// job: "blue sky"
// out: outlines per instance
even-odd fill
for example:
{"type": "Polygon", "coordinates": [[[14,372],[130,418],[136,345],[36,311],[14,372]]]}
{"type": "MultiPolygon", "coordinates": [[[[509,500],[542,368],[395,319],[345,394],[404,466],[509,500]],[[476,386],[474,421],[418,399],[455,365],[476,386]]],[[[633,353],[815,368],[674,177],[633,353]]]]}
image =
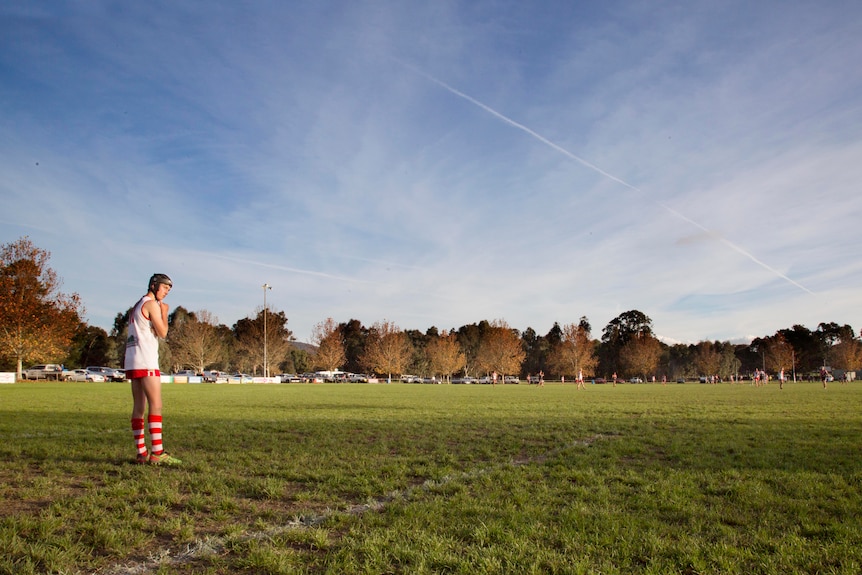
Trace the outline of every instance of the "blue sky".
{"type": "Polygon", "coordinates": [[[665,341],[740,340],[800,324],[812,329],[825,320],[862,328],[862,200],[862,4],[854,1],[512,2],[465,1],[209,2],[17,2],[0,5],[0,244],[26,236],[48,252],[66,291],[81,294],[89,323],[106,328],[141,295],[151,272],[167,273],[176,281],[168,303],[210,312],[228,326],[262,307],[265,282],[269,307],[285,312],[296,338],[307,342],[313,325],[325,319],[395,322],[401,329],[455,328],[487,318],[546,333],[555,321],[572,324],[587,315],[596,337],[610,320],[629,309],[642,310],[665,341]]]}

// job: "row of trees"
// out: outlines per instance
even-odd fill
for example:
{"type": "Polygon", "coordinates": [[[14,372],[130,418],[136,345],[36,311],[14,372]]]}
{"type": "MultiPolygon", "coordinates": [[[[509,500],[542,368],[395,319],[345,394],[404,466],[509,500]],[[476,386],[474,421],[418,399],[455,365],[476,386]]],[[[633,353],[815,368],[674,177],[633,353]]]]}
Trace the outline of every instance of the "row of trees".
{"type": "MultiPolygon", "coordinates": [[[[402,330],[392,322],[382,321],[367,327],[355,318],[340,324],[329,318],[314,326],[310,344],[295,342],[285,313],[262,308],[228,328],[207,310],[192,312],[179,305],[169,316],[169,335],[160,352],[163,371],[183,369],[270,373],[333,370],[374,373],[389,377],[405,373],[446,378],[458,374],[477,376],[490,374],[523,376],[542,371],[549,377],[595,377],[688,378],[706,374],[727,377],[760,369],[808,374],[823,365],[848,370],[862,368],[862,343],[850,326],[823,322],[813,331],[799,324],[743,345],[706,341],[689,345],[666,345],[655,336],[651,319],[638,310],[627,311],[610,321],[599,338],[593,338],[591,325],[585,316],[577,323],[555,324],[546,335],[538,335],[531,327],[521,332],[509,326],[504,320],[484,321],[449,330],[402,330]]],[[[24,362],[62,362],[70,367],[92,365],[122,366],[130,309],[117,314],[111,333],[80,321],[83,310],[79,296],[61,294],[58,276],[46,265],[51,254],[36,247],[25,237],[0,249],[0,369],[15,368],[20,373],[24,362]]]]}

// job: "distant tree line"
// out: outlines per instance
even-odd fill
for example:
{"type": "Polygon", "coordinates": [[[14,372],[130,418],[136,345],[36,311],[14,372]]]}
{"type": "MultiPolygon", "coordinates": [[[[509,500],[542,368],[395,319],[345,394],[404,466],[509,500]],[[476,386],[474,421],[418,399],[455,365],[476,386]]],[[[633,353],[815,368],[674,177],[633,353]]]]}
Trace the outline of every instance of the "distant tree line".
{"type": "MultiPolygon", "coordinates": [[[[822,322],[813,331],[799,324],[741,345],[717,341],[668,345],[656,338],[651,319],[639,310],[626,311],[609,322],[596,339],[586,316],[575,323],[555,324],[546,335],[539,335],[531,327],[519,332],[501,319],[480,322],[451,329],[403,330],[386,319],[365,327],[357,318],[339,324],[330,317],[313,327],[310,345],[296,342],[284,311],[260,308],[228,328],[207,310],[191,311],[179,305],[169,315],[169,334],[160,351],[161,369],[166,373],[188,368],[199,372],[211,370],[257,374],[300,373],[317,370],[337,370],[397,377],[404,373],[448,379],[454,376],[514,375],[519,377],[544,372],[546,378],[595,378],[688,379],[700,376],[735,377],[757,369],[805,376],[817,372],[821,366],[844,370],[862,369],[862,340],[849,325],[822,322]]],[[[38,362],[62,362],[69,368],[96,365],[122,367],[130,308],[116,316],[110,333],[81,321],[83,310],[78,294],[66,295],[59,292],[60,281],[47,264],[51,254],[34,246],[26,237],[0,248],[0,369],[21,371],[23,365],[38,362]]]]}

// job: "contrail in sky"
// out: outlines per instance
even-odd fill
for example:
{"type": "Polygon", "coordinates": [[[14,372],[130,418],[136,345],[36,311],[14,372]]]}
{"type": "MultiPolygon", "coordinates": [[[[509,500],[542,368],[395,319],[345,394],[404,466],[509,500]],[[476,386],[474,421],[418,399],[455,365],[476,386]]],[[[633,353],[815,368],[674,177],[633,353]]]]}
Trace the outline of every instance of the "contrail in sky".
{"type": "MultiPolygon", "coordinates": [[[[603,176],[633,191],[646,195],[644,191],[604,170],[571,152],[524,125],[506,116],[474,98],[421,70],[405,62],[395,59],[398,63],[443,88],[449,92],[473,104],[509,125],[526,133],[532,137],[564,155],[603,176]]],[[[791,278],[765,263],[743,248],[665,204],[652,198],[648,199],[675,216],[706,232],[733,250],[749,259],[756,264],[809,294],[816,295],[812,291],[791,278]]]]}
{"type": "Polygon", "coordinates": [[[241,263],[248,264],[300,274],[310,275],[320,277],[327,279],[331,279],[348,282],[363,283],[374,283],[367,280],[358,279],[321,272],[279,265],[256,261],[250,259],[234,257],[211,252],[209,255],[213,257],[230,261],[241,263]]]}

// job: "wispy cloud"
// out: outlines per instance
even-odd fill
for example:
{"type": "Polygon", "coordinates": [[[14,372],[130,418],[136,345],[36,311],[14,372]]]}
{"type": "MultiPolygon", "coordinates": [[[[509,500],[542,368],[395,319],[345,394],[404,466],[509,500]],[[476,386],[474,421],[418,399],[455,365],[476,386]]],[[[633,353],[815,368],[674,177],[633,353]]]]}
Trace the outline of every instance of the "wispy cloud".
{"type": "MultiPolygon", "coordinates": [[[[549,140],[540,134],[504,115],[464,93],[450,86],[444,82],[413,67],[408,67],[457,96],[466,100],[481,108],[506,123],[522,131],[570,159],[579,163],[606,178],[628,189],[643,194],[643,190],[615,176],[549,140]]],[[[813,295],[810,290],[759,259],[738,245],[694,220],[677,210],[660,201],[650,199],[674,216],[696,228],[700,229],[714,239],[760,266],[795,286],[813,295]]]]}

